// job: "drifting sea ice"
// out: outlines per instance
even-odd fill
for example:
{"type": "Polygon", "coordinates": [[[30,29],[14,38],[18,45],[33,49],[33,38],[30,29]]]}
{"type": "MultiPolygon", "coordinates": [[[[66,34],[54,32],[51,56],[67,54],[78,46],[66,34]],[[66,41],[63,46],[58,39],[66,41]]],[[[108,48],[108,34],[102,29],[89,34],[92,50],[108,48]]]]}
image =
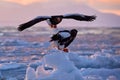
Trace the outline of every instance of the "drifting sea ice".
{"type": "Polygon", "coordinates": [[[36,76],[35,71],[33,68],[29,67],[28,67],[26,71],[26,73],[25,77],[26,75],[25,80],[36,80],[36,76]]]}
{"type": "MultiPolygon", "coordinates": [[[[54,54],[49,54],[44,56],[43,61],[43,63],[44,61],[43,66],[39,66],[36,71],[36,73],[34,73],[34,72],[32,69],[31,72],[32,72],[37,76],[33,79],[42,80],[83,80],[80,70],[75,67],[73,63],[69,60],[68,55],[64,53],[52,53],[54,54]],[[45,68],[44,70],[45,66],[52,68],[52,70],[48,71],[50,70],[45,70],[45,68]]],[[[29,74],[30,76],[31,74],[31,73],[27,73],[26,75],[26,79],[24,80],[32,80],[30,79],[27,78],[29,74]]],[[[26,69],[29,70],[31,69],[26,69]]],[[[25,71],[28,72],[29,72],[29,71],[25,71]]]]}
{"type": "MultiPolygon", "coordinates": [[[[20,63],[16,63],[12,62],[14,63],[10,62],[12,63],[4,63],[0,64],[0,71],[3,71],[13,70],[22,68],[26,67],[26,64],[20,63]]],[[[0,72],[0,80],[19,80],[15,77],[10,76],[10,74],[13,74],[14,76],[14,73],[8,73],[7,72],[6,77],[1,74],[3,73],[0,72]]]]}
{"type": "Polygon", "coordinates": [[[77,68],[112,68],[110,69],[116,68],[120,68],[120,63],[119,58],[116,58],[119,56],[120,57],[119,55],[117,56],[113,56],[108,54],[106,55],[102,54],[98,53],[100,54],[96,54],[89,56],[80,56],[77,54],[73,53],[69,53],[69,58],[72,62],[73,60],[73,62],[77,68]]]}
{"type": "Polygon", "coordinates": [[[16,63],[12,62],[14,63],[10,62],[12,63],[4,63],[0,64],[0,70],[4,70],[15,69],[21,68],[27,66],[24,64],[20,63],[16,63]]]}
{"type": "MultiPolygon", "coordinates": [[[[41,54],[46,55],[41,57],[43,57],[42,61],[37,63],[33,63],[31,60],[27,61],[27,64],[21,64],[23,62],[17,63],[17,57],[15,60],[16,63],[5,63],[2,61],[1,60],[0,66],[0,70],[6,70],[13,69],[17,70],[22,67],[27,66],[28,63],[31,66],[27,68],[26,73],[26,78],[24,79],[29,80],[31,79],[36,80],[49,80],[53,79],[62,80],[77,80],[76,77],[79,76],[85,80],[120,80],[120,75],[119,77],[120,71],[120,55],[115,55],[113,51],[113,54],[108,54],[110,53],[108,50],[97,53],[92,52],[91,51],[92,55],[81,55],[77,53],[79,52],[74,52],[66,53],[59,51],[55,49],[45,50],[41,53],[39,53],[41,52],[34,49],[37,48],[43,48],[45,49],[49,47],[50,44],[47,42],[44,43],[34,42],[33,43],[22,40],[5,40],[0,43],[1,49],[0,53],[2,57],[2,53],[4,57],[8,56],[9,57],[13,56],[18,57],[18,61],[22,60],[20,58],[26,56],[30,58],[30,57],[28,56],[32,56],[31,58],[34,62],[34,60],[39,60],[38,55],[39,54],[41,54]],[[11,49],[8,51],[3,47],[13,47],[13,49],[9,48],[11,49]],[[34,48],[31,50],[26,50],[29,48],[34,48]],[[10,52],[10,54],[6,53],[5,55],[5,52],[10,52]],[[37,68],[37,69],[34,68],[38,67],[37,68]],[[14,48],[15,46],[15,50],[14,48]],[[33,74],[33,78],[32,76],[33,74]],[[11,54],[13,55],[10,55],[11,54]],[[20,56],[21,54],[21,57],[20,56]]],[[[15,78],[10,76],[5,80],[20,80],[19,78],[15,78]]],[[[1,75],[2,77],[4,76],[1,71],[1,75]]],[[[6,62],[10,61],[8,60],[8,58],[6,62]]],[[[112,50],[111,47],[110,50],[112,50]]]]}
{"type": "MultiPolygon", "coordinates": [[[[119,60],[113,59],[116,57],[108,56],[103,56],[101,53],[100,55],[96,54],[89,57],[81,56],[77,55],[79,54],[71,53],[64,53],[64,52],[53,49],[53,50],[48,51],[44,57],[43,57],[42,61],[42,65],[38,66],[35,72],[35,69],[33,72],[36,77],[33,78],[36,80],[119,80],[120,78],[119,76],[120,72],[120,64],[119,60]],[[49,69],[44,69],[47,67],[49,69]]],[[[27,73],[26,75],[32,75],[28,73],[27,73]]],[[[28,80],[30,79],[26,79],[24,80],[28,80]]],[[[27,70],[26,72],[28,72],[27,70]]]]}

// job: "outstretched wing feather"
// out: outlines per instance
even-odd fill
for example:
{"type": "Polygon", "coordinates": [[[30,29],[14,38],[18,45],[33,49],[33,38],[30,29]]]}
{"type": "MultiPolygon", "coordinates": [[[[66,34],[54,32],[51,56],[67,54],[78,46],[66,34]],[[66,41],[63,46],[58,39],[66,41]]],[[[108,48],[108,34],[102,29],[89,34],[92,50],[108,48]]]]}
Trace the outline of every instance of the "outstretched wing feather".
{"type": "Polygon", "coordinates": [[[90,16],[81,14],[66,14],[68,15],[64,15],[63,18],[68,19],[73,19],[81,21],[92,21],[96,19],[96,16],[94,15],[90,16]]]}
{"type": "Polygon", "coordinates": [[[23,30],[32,26],[39,22],[43,21],[47,19],[49,19],[49,15],[48,17],[46,16],[44,17],[40,16],[27,22],[19,25],[18,29],[19,31],[23,31],[23,30]]]}

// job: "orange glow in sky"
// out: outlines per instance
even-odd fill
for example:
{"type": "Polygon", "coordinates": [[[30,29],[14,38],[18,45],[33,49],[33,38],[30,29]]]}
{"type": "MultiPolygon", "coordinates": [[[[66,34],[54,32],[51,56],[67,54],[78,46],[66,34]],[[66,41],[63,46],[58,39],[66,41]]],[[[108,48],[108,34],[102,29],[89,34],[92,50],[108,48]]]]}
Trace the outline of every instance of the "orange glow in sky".
{"type": "MultiPolygon", "coordinates": [[[[36,16],[41,15],[51,15],[72,13],[79,13],[83,14],[83,13],[91,15],[91,14],[101,16],[98,19],[98,21],[96,20],[96,22],[90,25],[94,25],[94,24],[99,26],[99,25],[105,26],[107,25],[116,26],[116,25],[118,26],[120,15],[120,0],[0,0],[0,25],[6,25],[4,26],[13,25],[17,25],[23,22],[33,18],[36,16]],[[107,18],[110,16],[109,18],[113,18],[114,19],[112,19],[108,21],[106,18],[103,23],[101,22],[97,22],[100,21],[102,21],[102,19],[104,20],[103,16],[105,16],[107,18]],[[106,13],[111,14],[111,15],[106,16],[108,15],[103,13],[106,13]],[[114,18],[113,17],[118,15],[119,16],[114,18]],[[104,22],[107,22],[105,25],[104,22]]],[[[65,23],[66,25],[70,23],[65,23]]],[[[85,25],[87,25],[86,23],[85,25]]],[[[44,26],[44,23],[43,24],[44,26]]]]}
{"type": "Polygon", "coordinates": [[[89,5],[100,11],[107,13],[111,13],[115,14],[120,15],[120,0],[87,0],[89,5]]]}
{"type": "Polygon", "coordinates": [[[84,3],[89,5],[98,10],[106,13],[111,13],[115,14],[120,15],[120,0],[73,0],[76,1],[78,3],[84,2],[84,3]]]}
{"type": "Polygon", "coordinates": [[[107,13],[111,13],[115,14],[120,15],[120,10],[99,10],[102,12],[107,13]]]}
{"type": "MultiPolygon", "coordinates": [[[[82,2],[90,6],[91,6],[96,9],[103,12],[107,12],[110,13],[108,12],[113,13],[120,15],[120,0],[69,0],[71,1],[78,3],[82,3],[82,2]]],[[[56,0],[2,0],[5,1],[12,2],[23,5],[27,5],[38,2],[43,3],[52,1],[54,6],[54,2],[56,2],[56,0]]],[[[67,1],[62,0],[61,0],[63,3],[67,1]]],[[[68,0],[68,2],[70,1],[68,0]]]]}
{"type": "Polygon", "coordinates": [[[17,3],[22,5],[26,5],[31,4],[37,2],[46,2],[48,0],[4,0],[7,1],[17,3]]]}
{"type": "Polygon", "coordinates": [[[100,2],[111,4],[116,4],[120,3],[120,0],[97,0],[100,2]]]}

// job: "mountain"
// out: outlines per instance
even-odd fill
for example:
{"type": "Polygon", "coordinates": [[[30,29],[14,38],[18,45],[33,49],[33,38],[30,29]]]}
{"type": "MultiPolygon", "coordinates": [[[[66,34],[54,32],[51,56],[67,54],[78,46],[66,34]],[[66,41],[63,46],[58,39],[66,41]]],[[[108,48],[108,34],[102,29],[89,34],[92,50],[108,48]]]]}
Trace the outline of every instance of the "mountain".
{"type": "MultiPolygon", "coordinates": [[[[81,20],[81,22],[73,20],[63,20],[62,23],[59,24],[59,26],[85,26],[88,27],[86,26],[102,27],[100,26],[105,27],[119,27],[120,25],[120,16],[113,14],[107,13],[103,13],[94,9],[89,6],[85,4],[76,3],[70,2],[66,4],[66,3],[59,4],[60,2],[59,0],[58,3],[57,1],[55,5],[54,3],[54,6],[52,2],[44,3],[40,4],[42,3],[36,3],[24,6],[17,4],[8,2],[7,4],[8,4],[7,6],[3,5],[6,3],[0,3],[1,7],[0,5],[0,26],[16,26],[29,20],[32,19],[37,16],[41,15],[45,16],[46,15],[55,15],[62,14],[77,13],[89,15],[96,15],[97,17],[95,21],[93,22],[82,22],[81,20]]],[[[41,26],[49,26],[44,22],[42,22],[37,25],[41,26]]]]}

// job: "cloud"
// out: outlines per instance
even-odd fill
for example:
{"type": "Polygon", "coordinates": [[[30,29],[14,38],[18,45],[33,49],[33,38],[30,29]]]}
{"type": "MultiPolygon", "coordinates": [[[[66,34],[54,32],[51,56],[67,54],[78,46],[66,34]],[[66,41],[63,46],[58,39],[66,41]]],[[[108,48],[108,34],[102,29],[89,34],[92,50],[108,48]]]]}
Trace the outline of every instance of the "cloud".
{"type": "Polygon", "coordinates": [[[75,0],[74,1],[81,2],[85,2],[89,3],[87,2],[91,3],[95,3],[100,4],[98,3],[102,4],[100,3],[112,5],[115,4],[120,4],[120,0],[75,0]]]}
{"type": "Polygon", "coordinates": [[[99,11],[107,13],[111,13],[115,14],[120,15],[120,10],[110,10],[106,9],[105,10],[101,10],[99,11]]]}
{"type": "Polygon", "coordinates": [[[17,3],[23,5],[28,5],[33,3],[37,3],[38,2],[43,3],[47,5],[50,4],[50,5],[54,5],[54,6],[59,4],[60,5],[62,6],[64,4],[68,4],[66,5],[73,3],[79,3],[77,4],[81,3],[86,4],[97,10],[105,12],[110,12],[120,14],[120,0],[3,0],[1,1],[5,1],[17,3]]]}
{"type": "Polygon", "coordinates": [[[120,0],[73,0],[79,2],[83,2],[89,5],[97,8],[102,8],[100,9],[104,8],[102,9],[106,8],[115,9],[117,8],[118,10],[118,6],[120,10],[120,0]]]}
{"type": "Polygon", "coordinates": [[[111,5],[115,5],[120,4],[120,0],[96,0],[99,2],[111,5]]]}
{"type": "Polygon", "coordinates": [[[12,2],[24,5],[27,5],[32,3],[41,2],[45,2],[49,0],[3,0],[5,1],[12,2]]]}
{"type": "Polygon", "coordinates": [[[90,3],[88,3],[89,5],[97,9],[98,10],[103,11],[101,12],[112,13],[120,15],[120,0],[89,0],[90,3]]]}
{"type": "Polygon", "coordinates": [[[89,0],[89,3],[88,4],[95,7],[102,9],[118,9],[119,8],[120,10],[120,0],[89,0]]]}
{"type": "MultiPolygon", "coordinates": [[[[102,6],[108,5],[106,6],[120,5],[120,0],[70,0],[68,1],[67,2],[68,2],[72,1],[81,3],[85,3],[91,5],[95,5],[96,7],[96,5],[100,6],[104,5],[102,6]]],[[[49,1],[56,2],[56,0],[4,0],[2,1],[7,1],[16,3],[26,5],[33,3],[40,2],[49,2],[47,1],[51,2],[49,1]]],[[[59,0],[65,2],[66,2],[67,1],[62,0],[59,0]]]]}
{"type": "Polygon", "coordinates": [[[75,0],[76,2],[81,3],[82,2],[96,9],[97,10],[104,12],[110,13],[108,12],[118,14],[120,15],[120,0],[75,0]]]}

